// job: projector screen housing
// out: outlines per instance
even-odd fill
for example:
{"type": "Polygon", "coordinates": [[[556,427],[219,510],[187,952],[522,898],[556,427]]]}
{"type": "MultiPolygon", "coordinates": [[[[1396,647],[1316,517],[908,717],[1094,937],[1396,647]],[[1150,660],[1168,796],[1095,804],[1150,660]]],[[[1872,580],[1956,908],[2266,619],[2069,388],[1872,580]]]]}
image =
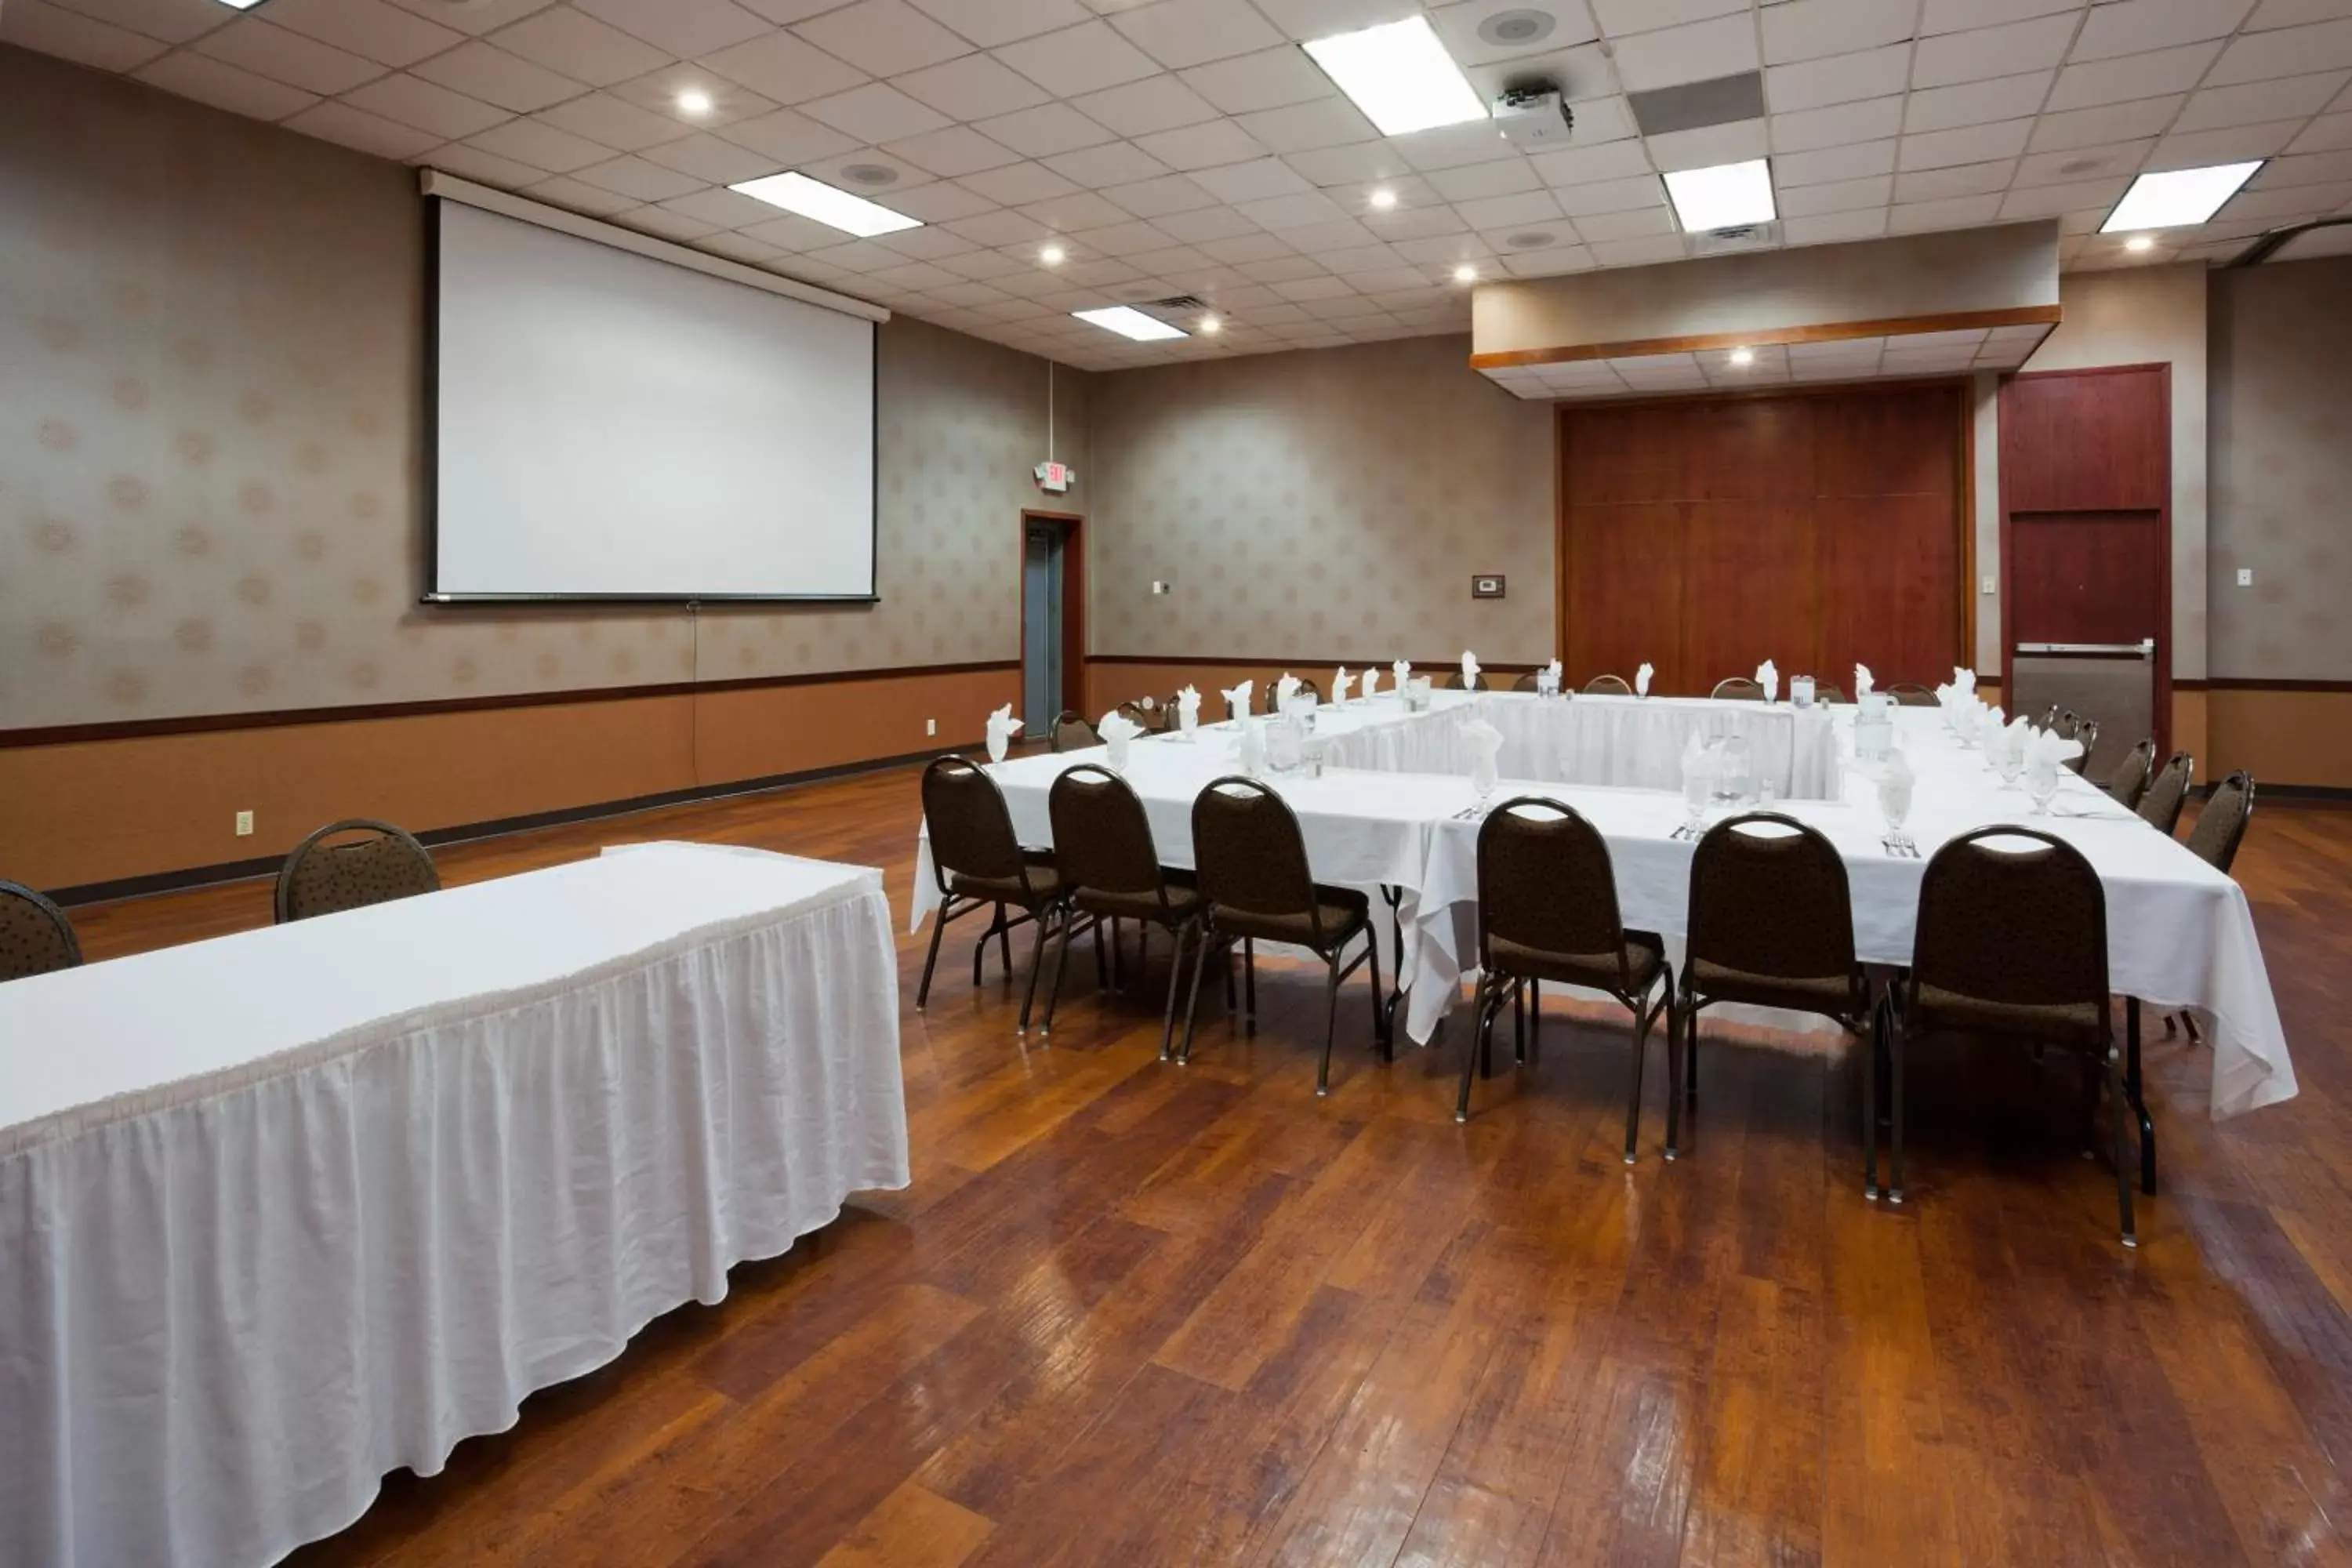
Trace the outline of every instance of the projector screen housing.
{"type": "Polygon", "coordinates": [[[873,602],[877,599],[876,321],[646,254],[661,246],[629,234],[601,244],[586,219],[546,226],[457,200],[428,201],[426,601],[873,602]]]}

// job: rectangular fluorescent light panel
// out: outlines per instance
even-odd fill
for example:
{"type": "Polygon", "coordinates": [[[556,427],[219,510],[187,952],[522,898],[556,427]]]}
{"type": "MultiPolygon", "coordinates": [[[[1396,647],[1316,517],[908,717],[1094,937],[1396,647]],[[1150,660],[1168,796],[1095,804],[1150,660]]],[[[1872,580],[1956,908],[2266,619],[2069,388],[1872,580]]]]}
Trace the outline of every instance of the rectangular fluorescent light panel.
{"type": "Polygon", "coordinates": [[[1189,334],[1163,321],[1128,306],[1114,306],[1072,312],[1076,318],[1135,341],[1143,342],[1163,341],[1186,338],[1189,334]]]}
{"type": "Polygon", "coordinates": [[[2261,160],[2245,163],[2142,174],[2137,177],[2100,229],[2104,234],[2203,224],[2263,165],[2261,160]]]}
{"type": "Polygon", "coordinates": [[[920,221],[796,173],[785,173],[733,184],[729,189],[864,238],[920,226],[920,221]]]}
{"type": "Polygon", "coordinates": [[[1308,42],[1303,46],[1310,57],[1385,136],[1402,135],[1423,130],[1488,118],[1487,107],[1448,54],[1423,16],[1416,15],[1404,20],[1308,42]]]}
{"type": "Polygon", "coordinates": [[[1769,166],[1763,159],[1667,174],[1664,177],[1681,228],[1690,234],[1773,221],[1777,214],[1769,166]]]}

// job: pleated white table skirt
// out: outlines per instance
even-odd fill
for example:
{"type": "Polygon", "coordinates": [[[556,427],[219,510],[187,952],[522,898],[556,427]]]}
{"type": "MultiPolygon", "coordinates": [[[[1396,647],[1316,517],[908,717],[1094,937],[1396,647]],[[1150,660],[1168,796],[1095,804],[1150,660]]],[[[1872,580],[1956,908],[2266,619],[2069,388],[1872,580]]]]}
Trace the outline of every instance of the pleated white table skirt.
{"type": "Polygon", "coordinates": [[[258,1565],[352,1521],[393,1468],[436,1474],[459,1439],[510,1426],[526,1394],[609,1362],[649,1320],[686,1301],[721,1300],[732,1263],[775,1255],[836,1215],[847,1194],[908,1182],[894,949],[878,872],[746,850],[650,844],[574,865],[0,985],[0,1563],[57,1565],[258,1565]]]}

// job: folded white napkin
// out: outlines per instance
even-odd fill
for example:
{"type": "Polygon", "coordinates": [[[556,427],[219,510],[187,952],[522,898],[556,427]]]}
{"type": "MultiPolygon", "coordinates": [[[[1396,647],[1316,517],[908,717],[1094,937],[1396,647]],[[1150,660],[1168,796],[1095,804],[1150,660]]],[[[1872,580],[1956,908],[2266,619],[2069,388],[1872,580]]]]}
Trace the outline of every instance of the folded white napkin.
{"type": "Polygon", "coordinates": [[[1990,759],[1997,763],[2000,751],[2006,744],[2006,718],[2000,706],[1996,704],[1979,712],[1978,722],[1979,737],[1990,759]]]}
{"type": "Polygon", "coordinates": [[[1193,686],[1189,684],[1177,694],[1180,731],[1188,735],[1196,731],[1201,695],[1193,686]]]}
{"type": "Polygon", "coordinates": [[[1470,757],[1470,773],[1474,787],[1482,797],[1491,793],[1498,783],[1498,757],[1503,737],[1500,731],[1482,719],[1473,719],[1462,726],[1459,735],[1470,757]]]}
{"type": "Polygon", "coordinates": [[[1767,703],[1776,700],[1779,683],[1779,673],[1773,661],[1768,658],[1758,667],[1755,679],[1763,690],[1767,703]]]}
{"type": "Polygon", "coordinates": [[[1008,703],[989,714],[986,729],[986,745],[992,762],[1002,763],[1006,757],[1011,738],[1023,728],[1022,721],[1013,717],[1012,704],[1008,703]]]}
{"type": "Polygon", "coordinates": [[[1559,687],[1563,676],[1563,664],[1561,659],[1556,658],[1549,662],[1546,670],[1555,689],[1559,687]]]}
{"type": "Polygon", "coordinates": [[[1474,653],[1465,649],[1461,658],[1461,669],[1465,689],[1475,689],[1481,668],[1474,653]]]}
{"type": "Polygon", "coordinates": [[[2062,737],[2054,731],[2032,730],[2027,744],[2023,763],[2029,773],[2045,769],[2053,772],[2066,763],[2083,755],[2084,749],[2079,740],[2062,737]]]}
{"type": "Polygon", "coordinates": [[[1347,702],[1353,679],[1347,668],[1341,665],[1336,671],[1332,684],[1332,701],[1335,706],[1342,706],[1347,702]]]}
{"type": "Polygon", "coordinates": [[[1274,712],[1286,713],[1289,710],[1291,700],[1299,689],[1300,683],[1297,678],[1286,671],[1278,678],[1276,685],[1276,701],[1274,712]]]}
{"type": "Polygon", "coordinates": [[[1374,697],[1381,672],[1375,668],[1367,668],[1360,675],[1360,687],[1361,694],[1366,700],[1374,697]]]}
{"type": "Polygon", "coordinates": [[[1646,697],[1654,674],[1654,666],[1645,660],[1638,668],[1634,681],[1635,693],[1639,696],[1646,697]]]}
{"type": "Polygon", "coordinates": [[[1857,702],[1862,698],[1871,695],[1874,687],[1874,679],[1867,665],[1857,662],[1853,671],[1857,702]]]}
{"type": "Polygon", "coordinates": [[[1909,815],[1916,782],[1915,775],[1904,752],[1899,748],[1891,751],[1880,769],[1876,785],[1879,802],[1891,827],[1897,827],[1909,815]]]}
{"type": "Polygon", "coordinates": [[[1977,676],[1973,670],[1963,667],[1955,667],[1953,684],[1956,689],[1968,696],[1973,696],[1977,684],[1977,676]]]}
{"type": "Polygon", "coordinates": [[[1996,758],[1997,763],[2002,760],[2015,760],[2021,767],[2033,730],[2031,720],[2021,715],[2011,720],[2004,731],[2000,752],[1996,758]]]}
{"type": "Polygon", "coordinates": [[[1115,709],[1105,714],[1097,726],[1097,732],[1105,742],[1108,753],[1108,763],[1115,771],[1123,771],[1128,760],[1129,744],[1138,736],[1144,732],[1142,727],[1115,709]]]}
{"type": "Polygon", "coordinates": [[[1400,659],[1393,662],[1391,667],[1392,683],[1395,689],[1401,694],[1405,690],[1411,679],[1412,668],[1410,661],[1400,659]]]}
{"type": "Polygon", "coordinates": [[[1223,693],[1228,703],[1231,716],[1245,718],[1250,714],[1254,690],[1254,681],[1245,679],[1232,689],[1225,689],[1223,693]]]}

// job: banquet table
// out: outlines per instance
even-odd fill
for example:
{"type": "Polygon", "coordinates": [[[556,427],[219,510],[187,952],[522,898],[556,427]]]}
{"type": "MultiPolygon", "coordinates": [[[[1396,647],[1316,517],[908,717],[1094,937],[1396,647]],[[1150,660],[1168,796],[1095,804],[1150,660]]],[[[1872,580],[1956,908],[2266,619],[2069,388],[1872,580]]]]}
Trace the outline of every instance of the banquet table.
{"type": "Polygon", "coordinates": [[[0,984],[0,1563],[260,1565],[355,1520],[394,1468],[436,1474],[459,1439],[510,1426],[526,1394],[609,1362],[649,1320],[689,1300],[717,1302],[734,1262],[775,1255],[838,1214],[847,1194],[908,1182],[894,946],[878,871],[724,847],[647,843],[569,865],[0,984]]]}
{"type": "MultiPolygon", "coordinates": [[[[1908,964],[1919,885],[1927,860],[1944,841],[1983,825],[2017,822],[2050,832],[2082,849],[2106,890],[2112,990],[2166,1009],[2186,1007],[2206,1018],[2212,1048],[2209,1104],[2216,1118],[2291,1098],[2297,1087],[2252,916],[2243,890],[2227,878],[2070,771],[2048,816],[2033,815],[2022,788],[2004,788],[1979,752],[1960,747],[1936,710],[1897,709],[1892,713],[1917,785],[1907,829],[1919,858],[1892,856],[1882,847],[1885,831],[1869,770],[1852,758],[1853,708],[1826,710],[1823,740],[1837,778],[1825,798],[1781,800],[1773,807],[1823,831],[1846,862],[1854,907],[1858,956],[1869,963],[1908,964]]],[[[1402,927],[1395,972],[1407,988],[1402,1019],[1408,1037],[1426,1044],[1475,974],[1475,847],[1480,803],[1462,764],[1432,772],[1327,765],[1331,754],[1395,764],[1451,759],[1443,737],[1402,738],[1352,752],[1329,751],[1322,775],[1267,773],[1297,815],[1318,880],[1395,895],[1402,927]]],[[[1610,847],[1623,920],[1629,928],[1659,932],[1677,963],[1687,924],[1688,868],[1695,846],[1675,831],[1687,819],[1680,791],[1505,775],[1489,804],[1528,793],[1564,802],[1591,819],[1610,847]]],[[[1202,728],[1191,742],[1156,736],[1133,742],[1124,775],[1143,803],[1163,862],[1193,866],[1190,823],[1192,799],[1211,779],[1241,771],[1231,725],[1202,728]]],[[[992,767],[1023,844],[1053,843],[1045,800],[1054,778],[1068,765],[1105,760],[1105,749],[1025,756],[992,767]]],[[[1327,710],[1318,717],[1318,737],[1355,739],[1370,731],[1458,725],[1463,703],[1443,704],[1423,714],[1327,710]]],[[[1568,701],[1496,692],[1482,704],[1507,736],[1514,709],[1627,702],[1585,697],[1568,701]]],[[[919,840],[914,907],[917,926],[937,903],[927,840],[919,840]]],[[[1757,710],[1759,703],[1714,702],[1716,709],[1757,710]]]]}

